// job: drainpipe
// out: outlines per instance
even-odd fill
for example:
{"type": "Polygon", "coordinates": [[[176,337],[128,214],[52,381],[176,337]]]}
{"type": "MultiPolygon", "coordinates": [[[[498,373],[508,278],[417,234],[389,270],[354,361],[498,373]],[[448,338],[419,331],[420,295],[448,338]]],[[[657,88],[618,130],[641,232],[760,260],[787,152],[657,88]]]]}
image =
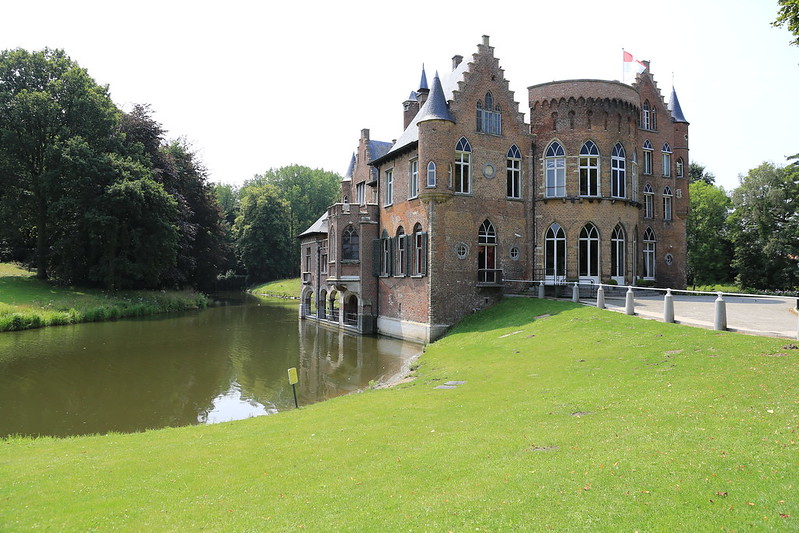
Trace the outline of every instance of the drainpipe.
{"type": "Polygon", "coordinates": [[[536,220],[536,195],[537,193],[535,167],[536,169],[535,150],[535,139],[531,144],[530,152],[531,156],[530,170],[532,185],[532,190],[530,191],[530,195],[532,207],[532,219],[530,227],[532,235],[532,240],[531,259],[529,263],[531,268],[530,275],[530,279],[534,281],[536,269],[535,261],[536,259],[537,239],[536,220]]]}

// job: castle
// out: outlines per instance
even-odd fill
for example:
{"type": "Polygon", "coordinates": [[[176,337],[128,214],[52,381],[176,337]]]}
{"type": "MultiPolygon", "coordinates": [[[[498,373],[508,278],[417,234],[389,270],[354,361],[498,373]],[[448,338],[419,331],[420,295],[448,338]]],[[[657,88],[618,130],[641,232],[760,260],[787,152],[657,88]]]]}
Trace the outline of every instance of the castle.
{"type": "Polygon", "coordinates": [[[605,80],[567,80],[529,86],[530,123],[526,124],[486,35],[469,62],[455,55],[451,73],[428,84],[424,69],[419,87],[403,102],[404,132],[392,143],[373,141],[365,128],[342,183],[342,198],[300,236],[302,282],[300,315],[362,333],[376,333],[431,343],[467,314],[496,302],[508,287],[541,282],[550,287],[576,281],[582,284],[613,283],[624,285],[644,282],[663,287],[684,288],[686,277],[686,220],[688,212],[688,125],[673,89],[668,106],[647,67],[631,85],[605,80]]]}

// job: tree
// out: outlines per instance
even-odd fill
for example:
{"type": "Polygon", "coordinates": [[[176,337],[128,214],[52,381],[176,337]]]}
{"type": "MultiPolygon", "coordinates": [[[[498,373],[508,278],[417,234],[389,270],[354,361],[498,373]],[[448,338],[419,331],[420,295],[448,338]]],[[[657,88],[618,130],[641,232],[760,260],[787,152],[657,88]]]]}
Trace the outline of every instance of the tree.
{"type": "Polygon", "coordinates": [[[690,210],[687,221],[686,233],[688,253],[687,258],[689,282],[695,284],[714,284],[732,281],[730,266],[732,262],[732,245],[728,237],[727,220],[731,202],[724,189],[700,179],[689,183],[690,201],[690,210]]]}
{"type": "Polygon", "coordinates": [[[55,222],[49,218],[49,210],[54,198],[53,191],[58,181],[64,178],[61,166],[63,153],[72,140],[85,141],[93,150],[104,151],[113,140],[118,111],[109,96],[107,87],[100,86],[81,68],[62,51],[46,49],[35,53],[18,49],[0,52],[0,160],[4,199],[11,197],[23,201],[16,208],[28,212],[36,239],[36,254],[37,276],[45,279],[48,275],[48,249],[52,243],[49,230],[55,222]]]}
{"type": "MultiPolygon", "coordinates": [[[[341,178],[338,174],[318,169],[312,169],[297,164],[277,169],[271,169],[262,175],[258,175],[244,184],[243,190],[252,185],[267,183],[277,187],[282,197],[287,200],[290,208],[289,225],[287,232],[292,241],[302,232],[314,223],[323,212],[340,197],[341,178]]],[[[299,248],[294,241],[291,247],[290,266],[287,275],[297,275],[299,271],[299,248]]]]}
{"type": "Polygon", "coordinates": [[[703,181],[708,184],[711,185],[715,184],[715,176],[711,173],[706,171],[706,167],[696,162],[691,162],[689,166],[689,184],[698,181],[703,181]]]}
{"type": "Polygon", "coordinates": [[[772,163],[763,163],[742,178],[740,186],[733,192],[732,201],[734,210],[730,217],[732,241],[734,245],[734,257],[733,266],[738,272],[737,281],[744,288],[769,289],[789,289],[799,285],[799,212],[796,207],[799,196],[799,168],[792,165],[784,168],[776,166],[772,163]]]}
{"type": "Polygon", "coordinates": [[[289,232],[290,222],[290,204],[283,198],[275,185],[266,183],[258,185],[251,185],[243,189],[240,212],[234,227],[237,255],[247,271],[251,281],[269,281],[287,276],[292,270],[292,250],[297,247],[289,232]]]}
{"type": "Polygon", "coordinates": [[[771,25],[775,27],[780,27],[787,26],[788,30],[794,35],[795,39],[790,43],[799,47],[799,0],[777,0],[780,7],[777,19],[771,25]]]}

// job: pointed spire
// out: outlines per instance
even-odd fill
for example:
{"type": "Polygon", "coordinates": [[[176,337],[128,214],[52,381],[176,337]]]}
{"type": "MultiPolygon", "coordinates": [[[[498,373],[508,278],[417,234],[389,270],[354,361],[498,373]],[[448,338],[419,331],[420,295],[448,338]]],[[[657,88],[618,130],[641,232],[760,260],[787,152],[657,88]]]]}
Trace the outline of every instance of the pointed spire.
{"type": "Polygon", "coordinates": [[[344,176],[342,181],[345,181],[352,178],[354,174],[356,162],[356,157],[355,153],[353,153],[349,164],[348,169],[344,176]]]}
{"type": "Polygon", "coordinates": [[[424,105],[419,112],[419,116],[417,123],[429,120],[447,120],[452,122],[456,122],[449,110],[440,79],[437,71],[433,80],[433,86],[428,98],[424,105]]]}
{"type": "Polygon", "coordinates": [[[426,75],[424,64],[422,66],[422,70],[419,88],[418,91],[420,92],[425,91],[429,91],[429,88],[427,80],[426,75]]]}
{"type": "Polygon", "coordinates": [[[679,122],[686,123],[688,122],[685,117],[682,110],[674,87],[672,87],[672,90],[669,103],[669,107],[671,111],[672,119],[675,122],[679,122]]]}

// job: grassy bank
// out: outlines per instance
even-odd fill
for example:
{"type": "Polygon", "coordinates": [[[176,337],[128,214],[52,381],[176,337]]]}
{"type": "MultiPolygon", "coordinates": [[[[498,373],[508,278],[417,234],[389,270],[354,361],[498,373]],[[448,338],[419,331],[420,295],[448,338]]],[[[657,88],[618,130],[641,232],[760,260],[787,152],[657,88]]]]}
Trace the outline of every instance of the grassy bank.
{"type": "Polygon", "coordinates": [[[428,347],[414,381],[390,389],[374,390],[271,416],[217,425],[66,439],[9,439],[0,443],[0,530],[253,531],[547,531],[621,531],[796,530],[799,526],[799,448],[799,352],[786,341],[664,324],[569,303],[516,298],[467,319],[442,340],[428,347]],[[465,381],[448,389],[435,389],[448,381],[465,381]]]}
{"type": "Polygon", "coordinates": [[[263,284],[252,288],[250,292],[255,294],[274,297],[295,299],[299,298],[301,285],[300,277],[289,279],[279,280],[263,284]]]}
{"type": "Polygon", "coordinates": [[[0,268],[0,331],[14,331],[48,326],[110,320],[204,307],[207,303],[206,296],[192,291],[106,291],[61,287],[35,278],[32,273],[7,263],[1,263],[0,268]]]}

